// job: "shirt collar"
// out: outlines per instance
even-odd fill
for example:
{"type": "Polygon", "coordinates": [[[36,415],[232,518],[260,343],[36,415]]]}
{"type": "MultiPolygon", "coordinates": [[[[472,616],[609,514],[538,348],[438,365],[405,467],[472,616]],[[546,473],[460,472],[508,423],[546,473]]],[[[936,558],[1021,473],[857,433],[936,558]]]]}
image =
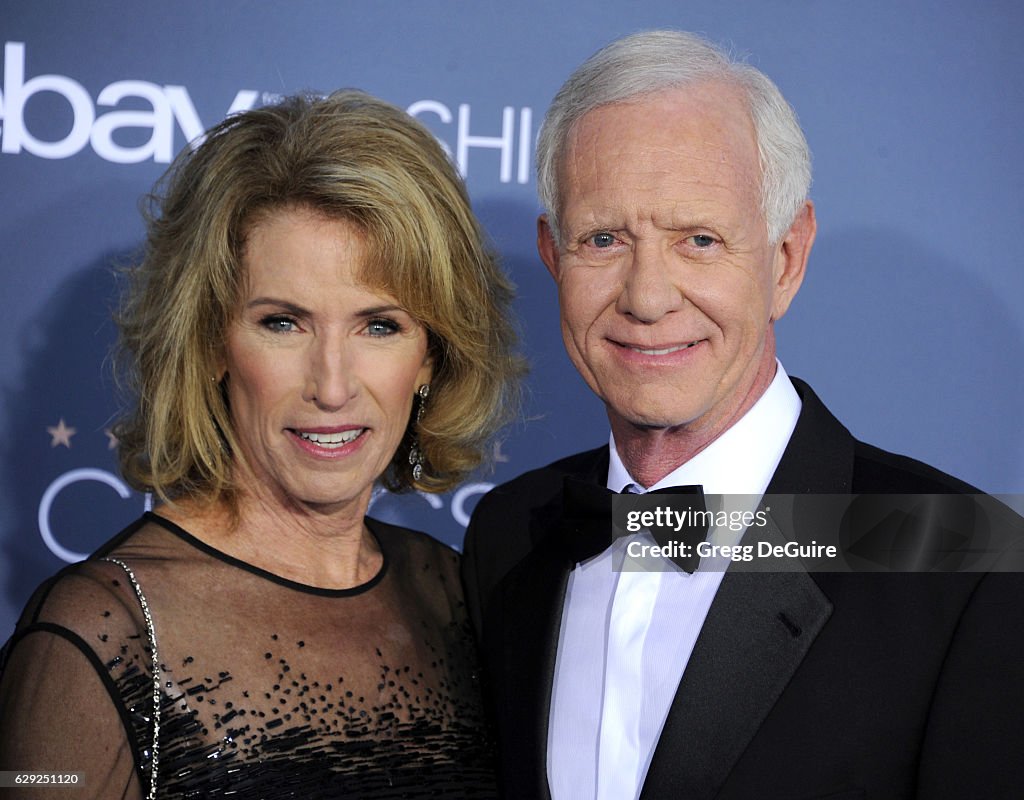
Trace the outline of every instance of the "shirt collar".
{"type": "MultiPolygon", "coordinates": [[[[777,369],[773,380],[765,392],[743,416],[702,451],[647,489],[654,489],[691,484],[703,484],[705,494],[764,494],[793,432],[801,409],[801,401],[780,362],[776,361],[777,369]]],[[[625,468],[617,452],[614,436],[610,434],[610,458],[607,488],[617,492],[636,482],[625,468]]]]}

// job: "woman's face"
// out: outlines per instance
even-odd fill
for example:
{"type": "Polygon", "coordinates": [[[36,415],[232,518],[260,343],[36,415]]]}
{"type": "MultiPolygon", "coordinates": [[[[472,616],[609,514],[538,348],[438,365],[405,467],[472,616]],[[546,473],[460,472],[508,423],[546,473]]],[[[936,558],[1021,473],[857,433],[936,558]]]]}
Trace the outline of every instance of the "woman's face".
{"type": "Polygon", "coordinates": [[[375,482],[389,464],[405,432],[416,389],[431,379],[426,330],[392,297],[363,286],[358,279],[365,256],[365,239],[358,227],[346,221],[328,219],[308,209],[292,208],[270,213],[251,228],[243,256],[247,282],[240,308],[228,329],[225,360],[231,415],[245,465],[238,472],[243,494],[295,508],[327,513],[360,503],[364,512],[375,482]]]}

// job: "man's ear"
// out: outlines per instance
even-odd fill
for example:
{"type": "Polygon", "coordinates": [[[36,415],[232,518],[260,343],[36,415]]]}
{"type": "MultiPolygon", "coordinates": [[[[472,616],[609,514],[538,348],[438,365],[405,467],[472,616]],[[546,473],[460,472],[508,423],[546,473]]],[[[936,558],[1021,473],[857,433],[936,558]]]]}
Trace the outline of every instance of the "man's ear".
{"type": "Polygon", "coordinates": [[[776,251],[773,274],[774,284],[774,294],[772,316],[773,321],[780,319],[786,312],[802,283],[805,274],[808,258],[816,235],[816,221],[813,203],[808,199],[800,210],[776,251]]]}
{"type": "Polygon", "coordinates": [[[538,217],[537,224],[537,247],[541,259],[556,282],[559,280],[559,249],[555,239],[554,233],[550,226],[547,214],[543,214],[538,217]]]}

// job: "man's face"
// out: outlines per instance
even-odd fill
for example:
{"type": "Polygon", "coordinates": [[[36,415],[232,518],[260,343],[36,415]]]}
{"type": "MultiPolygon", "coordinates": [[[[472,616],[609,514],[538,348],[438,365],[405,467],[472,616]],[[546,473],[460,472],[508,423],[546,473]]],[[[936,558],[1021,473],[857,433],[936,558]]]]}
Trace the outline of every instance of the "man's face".
{"type": "Polygon", "coordinates": [[[541,255],[558,284],[563,335],[570,358],[594,392],[606,402],[614,429],[621,422],[644,428],[725,429],[758,396],[774,373],[773,320],[782,316],[799,284],[813,232],[813,212],[808,203],[793,227],[802,231],[801,250],[794,260],[793,230],[774,246],[769,243],[760,201],[760,169],[753,126],[738,90],[715,82],[653,94],[638,102],[612,104],[587,113],[574,128],[560,168],[560,245],[556,245],[543,217],[538,230],[541,255]]]}

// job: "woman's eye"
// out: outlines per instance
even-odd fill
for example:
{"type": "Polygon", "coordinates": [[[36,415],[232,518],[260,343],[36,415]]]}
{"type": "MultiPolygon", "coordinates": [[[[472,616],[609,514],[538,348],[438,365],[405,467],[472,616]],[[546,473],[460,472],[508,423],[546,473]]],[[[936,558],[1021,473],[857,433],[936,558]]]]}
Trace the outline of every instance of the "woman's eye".
{"type": "Polygon", "coordinates": [[[694,245],[699,248],[706,248],[712,246],[716,241],[711,235],[705,235],[699,234],[690,237],[690,239],[694,245]]]}
{"type": "Polygon", "coordinates": [[[287,332],[291,332],[297,329],[295,321],[287,317],[277,316],[271,316],[262,320],[261,323],[265,328],[275,333],[279,332],[283,333],[287,332]]]}
{"type": "Polygon", "coordinates": [[[381,337],[388,336],[399,331],[401,327],[395,322],[388,319],[372,319],[367,326],[367,331],[370,336],[381,337]]]}
{"type": "Polygon", "coordinates": [[[616,239],[613,234],[605,232],[600,232],[591,236],[589,242],[595,247],[601,249],[609,247],[615,243],[616,239]]]}

